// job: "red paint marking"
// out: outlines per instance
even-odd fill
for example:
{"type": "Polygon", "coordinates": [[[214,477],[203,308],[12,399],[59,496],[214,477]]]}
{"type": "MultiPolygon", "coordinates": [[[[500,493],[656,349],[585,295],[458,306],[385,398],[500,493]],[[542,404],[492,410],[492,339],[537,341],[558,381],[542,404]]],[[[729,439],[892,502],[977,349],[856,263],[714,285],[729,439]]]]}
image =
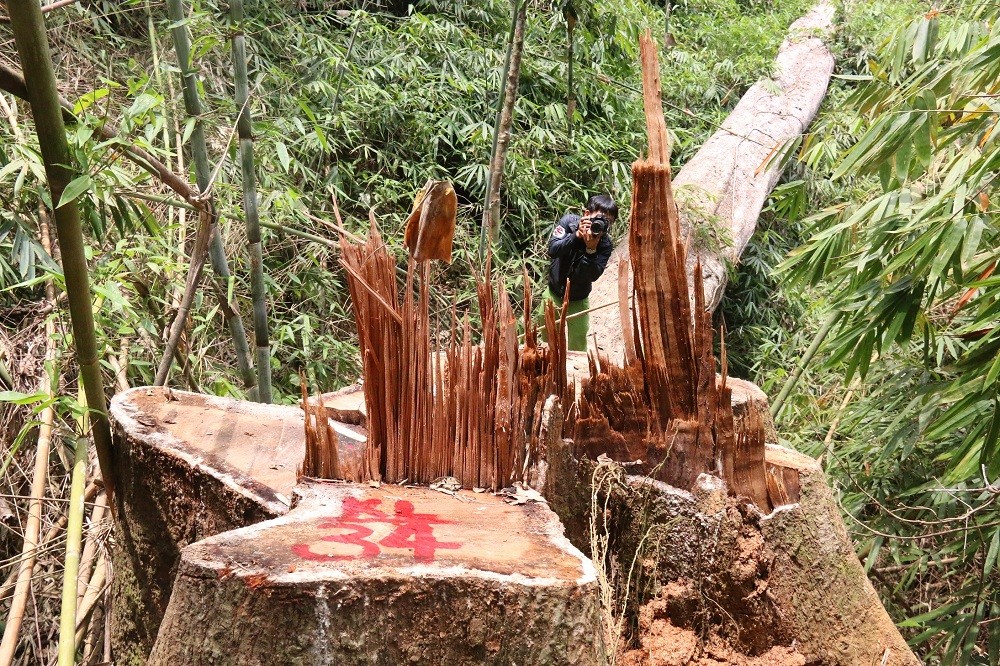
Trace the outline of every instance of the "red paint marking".
{"type": "Polygon", "coordinates": [[[349,497],[343,501],[342,515],[322,521],[317,525],[321,529],[341,529],[350,530],[345,534],[328,534],[320,540],[361,547],[361,553],[353,555],[328,555],[312,551],[310,543],[294,544],[292,551],[301,558],[320,561],[340,561],[354,559],[359,557],[372,558],[380,554],[379,544],[388,548],[412,549],[415,561],[432,562],[438,549],[461,549],[460,543],[438,541],[434,536],[432,525],[452,523],[431,513],[416,513],[412,503],[405,500],[397,500],[394,507],[394,515],[390,516],[378,508],[382,501],[375,498],[359,501],[355,498],[349,497]],[[375,532],[365,524],[380,523],[394,525],[395,529],[376,544],[367,539],[375,532]]]}
{"type": "Polygon", "coordinates": [[[413,503],[400,499],[395,505],[396,516],[394,522],[397,526],[395,530],[380,541],[383,546],[395,548],[408,548],[412,538],[414,557],[417,561],[430,562],[434,560],[435,549],[457,549],[462,547],[459,543],[438,541],[433,535],[431,524],[447,524],[452,522],[440,519],[434,514],[427,514],[415,513],[413,503]]]}

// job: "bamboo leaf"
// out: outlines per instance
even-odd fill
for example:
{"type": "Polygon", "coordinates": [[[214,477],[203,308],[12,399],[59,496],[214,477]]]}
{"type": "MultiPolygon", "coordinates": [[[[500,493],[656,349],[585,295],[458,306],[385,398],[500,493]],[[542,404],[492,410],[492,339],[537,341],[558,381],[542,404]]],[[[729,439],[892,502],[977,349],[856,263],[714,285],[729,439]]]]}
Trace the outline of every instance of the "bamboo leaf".
{"type": "Polygon", "coordinates": [[[104,87],[85,93],[74,103],[73,110],[74,115],[78,115],[89,108],[98,101],[107,97],[110,93],[110,87],[104,87]]]}
{"type": "Polygon", "coordinates": [[[90,176],[85,174],[77,177],[69,182],[63,191],[57,207],[61,207],[69,203],[74,201],[93,187],[93,182],[90,176]]]}
{"type": "Polygon", "coordinates": [[[0,401],[17,405],[30,405],[42,402],[48,397],[44,392],[40,392],[29,394],[16,391],[0,391],[0,401]]]}
{"type": "Polygon", "coordinates": [[[282,142],[277,142],[275,145],[275,150],[282,168],[286,173],[289,169],[291,160],[286,145],[282,142]]]}

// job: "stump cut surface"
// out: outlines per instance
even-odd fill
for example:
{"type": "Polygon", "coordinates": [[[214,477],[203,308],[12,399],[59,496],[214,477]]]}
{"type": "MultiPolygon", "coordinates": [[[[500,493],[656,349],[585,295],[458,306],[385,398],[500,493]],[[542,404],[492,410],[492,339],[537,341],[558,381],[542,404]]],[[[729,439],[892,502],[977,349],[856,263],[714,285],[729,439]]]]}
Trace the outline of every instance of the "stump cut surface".
{"type": "Polygon", "coordinates": [[[481,664],[598,664],[598,599],[594,567],[564,536],[557,516],[543,503],[509,506],[496,496],[462,491],[452,496],[427,489],[307,481],[296,489],[296,503],[289,515],[215,536],[185,547],[170,603],[149,664],[266,664],[277,653],[288,664],[476,663],[481,664]]]}
{"type": "Polygon", "coordinates": [[[112,416],[125,435],[156,449],[183,459],[191,467],[231,478],[224,479],[244,492],[259,494],[266,500],[272,500],[276,493],[288,498],[296,482],[296,470],[304,457],[302,412],[299,408],[267,405],[160,388],[140,387],[116,396],[111,405],[112,416]]]}

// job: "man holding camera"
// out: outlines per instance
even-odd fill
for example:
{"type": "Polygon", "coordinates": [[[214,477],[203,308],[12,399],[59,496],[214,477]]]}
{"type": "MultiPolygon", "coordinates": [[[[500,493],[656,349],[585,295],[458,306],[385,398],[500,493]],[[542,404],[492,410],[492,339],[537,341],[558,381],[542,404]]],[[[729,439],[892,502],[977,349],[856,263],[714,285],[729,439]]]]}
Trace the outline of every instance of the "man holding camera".
{"type": "Polygon", "coordinates": [[[548,297],[555,305],[557,312],[562,308],[563,298],[568,297],[567,318],[567,345],[569,350],[586,351],[587,344],[586,339],[589,326],[589,295],[594,281],[604,272],[614,246],[608,235],[609,227],[617,219],[618,207],[609,195],[602,194],[590,197],[582,216],[567,213],[555,226],[549,240],[548,255],[552,261],[548,278],[548,297]]]}

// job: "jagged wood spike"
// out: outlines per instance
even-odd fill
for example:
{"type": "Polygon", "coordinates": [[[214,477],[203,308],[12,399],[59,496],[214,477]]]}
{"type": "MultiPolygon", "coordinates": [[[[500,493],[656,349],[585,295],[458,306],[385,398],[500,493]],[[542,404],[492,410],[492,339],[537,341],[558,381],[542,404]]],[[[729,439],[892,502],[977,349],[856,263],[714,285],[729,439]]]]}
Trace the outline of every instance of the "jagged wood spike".
{"type": "MultiPolygon", "coordinates": [[[[579,447],[593,456],[604,452],[620,460],[643,460],[643,470],[679,488],[691,488],[700,474],[709,473],[724,477],[731,493],[750,497],[763,511],[771,508],[765,471],[763,427],[759,420],[747,422],[738,439],[735,432],[731,393],[725,375],[727,363],[723,347],[723,376],[717,380],[711,316],[704,299],[701,271],[696,267],[690,284],[686,268],[689,250],[681,234],[677,205],[672,192],[668,137],[660,103],[659,76],[656,45],[647,32],[640,42],[648,139],[650,155],[633,163],[633,189],[629,246],[634,278],[632,320],[629,325],[627,273],[619,269],[619,307],[623,331],[632,330],[633,348],[626,350],[627,365],[619,368],[600,355],[590,355],[590,377],[584,382],[572,431],[579,447]]],[[[546,325],[555,328],[550,316],[546,325]]]]}

